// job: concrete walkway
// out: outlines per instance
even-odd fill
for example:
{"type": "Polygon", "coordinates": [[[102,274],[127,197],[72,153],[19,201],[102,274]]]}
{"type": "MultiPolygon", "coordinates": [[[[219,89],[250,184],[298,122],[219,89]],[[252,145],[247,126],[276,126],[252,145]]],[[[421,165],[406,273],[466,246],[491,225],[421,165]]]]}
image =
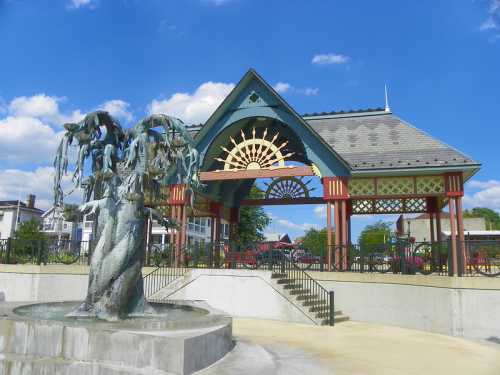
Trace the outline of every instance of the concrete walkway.
{"type": "Polygon", "coordinates": [[[237,343],[235,350],[215,365],[201,372],[202,375],[222,374],[256,374],[260,375],[275,374],[318,374],[353,375],[448,375],[500,375],[500,345],[483,345],[472,341],[435,334],[411,330],[365,323],[350,322],[339,323],[336,327],[322,327],[274,321],[243,319],[234,319],[233,333],[237,343]]]}

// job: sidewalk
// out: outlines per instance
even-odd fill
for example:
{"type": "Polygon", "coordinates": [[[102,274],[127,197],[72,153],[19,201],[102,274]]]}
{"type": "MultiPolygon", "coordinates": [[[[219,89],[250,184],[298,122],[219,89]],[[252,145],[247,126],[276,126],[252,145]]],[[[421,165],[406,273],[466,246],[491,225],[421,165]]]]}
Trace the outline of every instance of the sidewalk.
{"type": "MultiPolygon", "coordinates": [[[[337,375],[448,375],[496,375],[500,374],[500,345],[484,345],[463,339],[406,329],[365,323],[351,322],[341,323],[334,327],[323,327],[272,321],[245,319],[234,319],[233,334],[238,341],[259,345],[274,355],[274,362],[283,361],[277,368],[281,369],[275,373],[300,373],[299,369],[293,370],[300,364],[289,362],[290,353],[303,353],[302,371],[309,366],[319,366],[329,373],[337,375]],[[282,364],[291,366],[286,372],[282,364]]],[[[219,364],[224,365],[224,359],[219,364]]],[[[253,371],[243,373],[253,374],[253,371]]]]}

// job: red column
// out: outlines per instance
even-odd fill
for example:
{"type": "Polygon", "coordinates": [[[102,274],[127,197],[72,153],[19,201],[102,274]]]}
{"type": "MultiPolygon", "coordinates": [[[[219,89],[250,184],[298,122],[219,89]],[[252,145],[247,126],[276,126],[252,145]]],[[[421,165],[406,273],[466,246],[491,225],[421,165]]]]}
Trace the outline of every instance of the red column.
{"type": "Polygon", "coordinates": [[[334,216],[335,220],[335,266],[337,270],[347,270],[347,253],[348,233],[347,214],[348,216],[347,201],[349,198],[349,194],[348,177],[344,176],[340,177],[335,177],[325,177],[322,179],[323,187],[323,196],[326,201],[333,201],[335,206],[335,212],[334,216]]]}
{"type": "Polygon", "coordinates": [[[342,249],[342,270],[346,271],[347,269],[347,265],[348,243],[348,234],[347,211],[347,201],[342,199],[341,204],[341,211],[342,233],[342,243],[341,241],[342,249]]]}
{"type": "Polygon", "coordinates": [[[434,213],[430,212],[432,213],[429,213],[430,232],[430,242],[433,243],[435,242],[435,236],[434,219],[434,213]]]}
{"type": "Polygon", "coordinates": [[[335,267],[337,271],[341,269],[341,261],[340,263],[341,251],[340,247],[341,241],[341,234],[340,205],[340,201],[335,201],[334,204],[334,212],[335,234],[335,267]]]}
{"type": "Polygon", "coordinates": [[[332,229],[331,207],[331,201],[327,201],[326,207],[327,213],[327,267],[328,271],[332,271],[332,234],[333,236],[332,229]]]}
{"type": "Polygon", "coordinates": [[[438,209],[435,214],[436,218],[436,237],[438,242],[440,242],[442,241],[442,237],[441,218],[441,212],[439,208],[438,209]]]}
{"type": "Polygon", "coordinates": [[[449,201],[450,220],[451,240],[451,245],[452,267],[452,274],[453,276],[457,275],[458,266],[457,262],[457,258],[456,233],[457,233],[456,228],[455,204],[454,198],[450,198],[449,201]]]}
{"type": "Polygon", "coordinates": [[[461,260],[460,265],[461,265],[460,270],[460,274],[463,275],[465,274],[467,262],[467,256],[465,247],[464,236],[463,218],[462,205],[462,197],[460,196],[455,198],[456,208],[457,223],[457,227],[459,243],[458,249],[459,253],[458,257],[459,256],[461,260]]]}
{"type": "Polygon", "coordinates": [[[187,242],[187,206],[188,205],[184,204],[180,206],[182,226],[180,244],[180,265],[184,266],[185,253],[187,242]]]}
{"type": "Polygon", "coordinates": [[[463,195],[463,174],[460,172],[444,173],[445,191],[445,195],[449,198],[450,220],[451,238],[452,242],[451,247],[452,253],[453,275],[459,274],[463,273],[458,268],[458,256],[462,257],[462,251],[460,250],[460,254],[457,254],[457,233],[459,238],[463,238],[463,233],[462,210],[461,203],[459,201],[463,195]],[[457,230],[457,222],[458,224],[458,233],[457,230]],[[458,216],[456,210],[458,210],[458,216]]]}

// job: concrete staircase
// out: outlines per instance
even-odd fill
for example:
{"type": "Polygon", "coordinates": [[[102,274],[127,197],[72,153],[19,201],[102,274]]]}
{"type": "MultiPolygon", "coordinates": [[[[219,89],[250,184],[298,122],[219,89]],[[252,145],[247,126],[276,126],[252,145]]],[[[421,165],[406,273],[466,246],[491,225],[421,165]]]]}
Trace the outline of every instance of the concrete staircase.
{"type": "MultiPolygon", "coordinates": [[[[329,319],[330,309],[328,301],[324,300],[320,295],[315,293],[309,289],[304,287],[302,283],[292,278],[286,273],[281,273],[273,272],[271,277],[275,284],[275,287],[305,314],[317,324],[320,325],[329,325],[329,319]]],[[[339,310],[334,310],[334,322],[335,324],[349,320],[349,317],[345,315],[339,310]]]]}

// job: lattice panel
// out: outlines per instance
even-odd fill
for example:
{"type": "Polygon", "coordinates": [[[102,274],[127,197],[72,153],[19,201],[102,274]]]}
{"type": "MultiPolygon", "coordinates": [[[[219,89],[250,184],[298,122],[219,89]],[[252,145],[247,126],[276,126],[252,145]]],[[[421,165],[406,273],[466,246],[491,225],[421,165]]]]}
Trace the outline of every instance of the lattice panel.
{"type": "Polygon", "coordinates": [[[352,213],[355,214],[369,214],[373,213],[374,209],[373,208],[373,200],[352,200],[352,213]]]}
{"type": "Polygon", "coordinates": [[[387,213],[395,213],[402,212],[404,207],[402,199],[385,199],[383,200],[377,200],[375,203],[375,207],[376,213],[384,214],[387,213]]]}
{"type": "Polygon", "coordinates": [[[444,193],[445,189],[443,176],[423,176],[421,177],[417,177],[417,194],[439,194],[444,193]]]}
{"type": "Polygon", "coordinates": [[[362,179],[351,179],[349,182],[349,192],[350,196],[366,196],[375,195],[375,179],[364,178],[362,179]]]}
{"type": "Polygon", "coordinates": [[[399,177],[397,178],[381,178],[377,180],[377,191],[378,195],[407,195],[414,194],[414,181],[412,177],[399,177]]]}
{"type": "Polygon", "coordinates": [[[427,200],[424,198],[411,198],[407,199],[366,199],[352,200],[352,214],[388,214],[411,213],[421,213],[426,212],[427,204],[427,200]]]}
{"type": "Polygon", "coordinates": [[[408,199],[404,199],[404,209],[406,213],[418,213],[425,212],[427,207],[427,199],[423,198],[412,198],[408,199]]]}

